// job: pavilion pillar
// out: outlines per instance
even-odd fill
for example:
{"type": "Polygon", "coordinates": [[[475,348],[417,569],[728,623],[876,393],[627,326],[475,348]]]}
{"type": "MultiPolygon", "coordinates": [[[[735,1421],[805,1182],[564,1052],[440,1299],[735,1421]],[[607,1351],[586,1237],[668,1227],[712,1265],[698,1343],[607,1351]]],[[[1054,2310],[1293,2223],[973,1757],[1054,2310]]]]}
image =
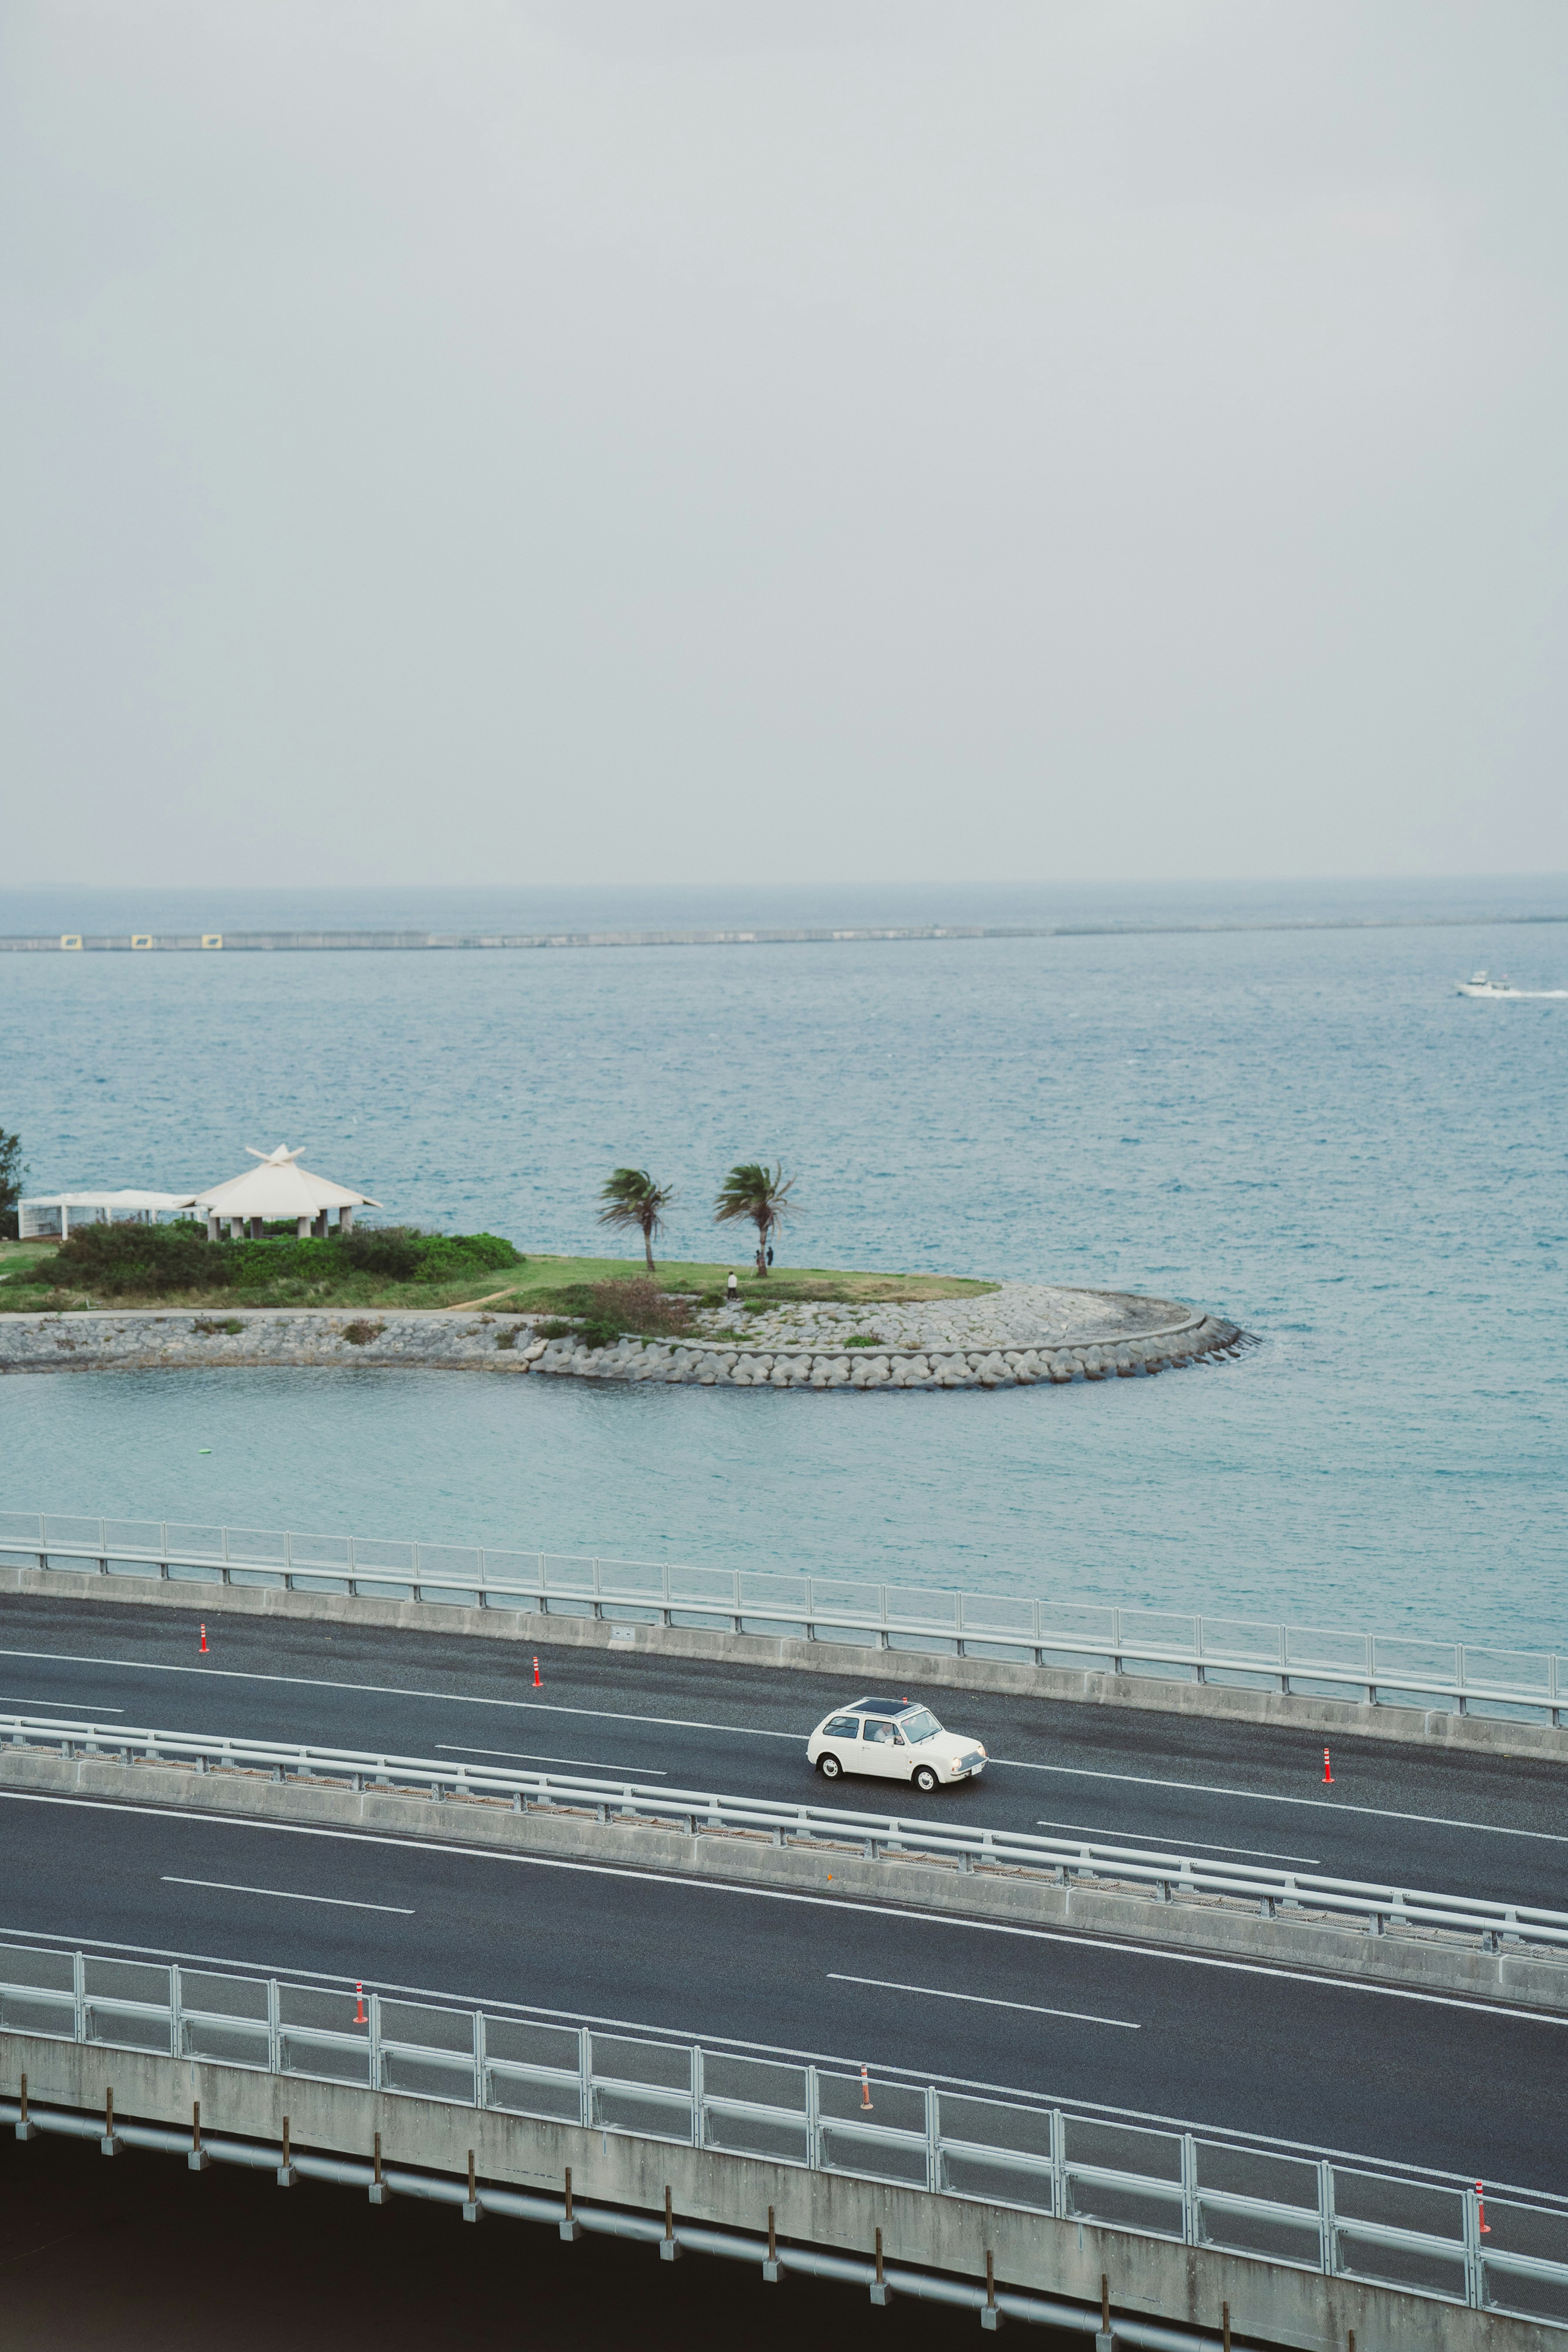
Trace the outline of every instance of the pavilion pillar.
{"type": "Polygon", "coordinates": [[[220,1237],[220,1220],[217,1213],[209,1211],[207,1214],[207,1238],[212,1242],[217,1242],[220,1237]]]}
{"type": "Polygon", "coordinates": [[[311,1235],[313,1221],[309,1216],[302,1215],[297,1219],[297,1238],[302,1241],[311,1235]]]}
{"type": "Polygon", "coordinates": [[[328,1227],[328,1212],[323,1208],[311,1222],[310,1232],[314,1237],[322,1238],[326,1237],[328,1227]]]}
{"type": "Polygon", "coordinates": [[[259,1217],[253,1217],[248,1220],[249,1237],[254,1240],[260,1240],[263,1236],[263,1220],[259,1217]]]}
{"type": "Polygon", "coordinates": [[[352,1231],[353,1226],[354,1212],[351,1206],[345,1205],[339,1209],[339,1232],[345,1234],[352,1231]]]}

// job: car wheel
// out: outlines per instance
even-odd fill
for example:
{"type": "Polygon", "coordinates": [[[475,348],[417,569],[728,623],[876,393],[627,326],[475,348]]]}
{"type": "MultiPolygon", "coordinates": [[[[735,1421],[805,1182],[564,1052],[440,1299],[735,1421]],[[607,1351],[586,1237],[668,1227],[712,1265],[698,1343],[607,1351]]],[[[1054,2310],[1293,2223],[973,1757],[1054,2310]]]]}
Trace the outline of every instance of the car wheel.
{"type": "Polygon", "coordinates": [[[841,1776],[842,1768],[837,1757],[830,1752],[822,1755],[819,1760],[818,1770],[824,1779],[831,1781],[835,1780],[841,1776]]]}
{"type": "Polygon", "coordinates": [[[934,1769],[927,1765],[922,1765],[917,1769],[913,1777],[915,1786],[924,1793],[930,1793],[936,1790],[938,1785],[938,1778],[934,1769]]]}

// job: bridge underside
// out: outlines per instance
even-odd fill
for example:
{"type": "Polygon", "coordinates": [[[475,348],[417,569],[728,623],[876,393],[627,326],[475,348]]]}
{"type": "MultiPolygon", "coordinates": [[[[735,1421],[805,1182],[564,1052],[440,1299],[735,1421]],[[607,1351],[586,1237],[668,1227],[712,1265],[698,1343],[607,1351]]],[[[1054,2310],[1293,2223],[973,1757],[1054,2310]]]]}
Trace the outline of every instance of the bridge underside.
{"type": "MultiPolygon", "coordinates": [[[[103,2134],[110,2110],[117,2131],[134,2121],[160,2127],[172,2151],[192,2148],[194,2108],[208,2154],[221,2137],[248,2144],[221,2154],[269,2168],[282,2164],[286,2134],[292,2157],[335,2159],[328,2177],[370,2185],[378,2135],[389,2195],[432,2194],[464,2206],[472,2176],[483,2210],[560,2225],[569,2167],[580,2227],[663,2241],[669,2213],[675,2242],[692,2251],[766,2261],[770,2208],[780,2264],[874,2285],[878,2243],[890,2292],[928,2294],[986,2317],[988,2263],[1000,2315],[1092,2334],[1099,2329],[1103,2278],[1108,2283],[1114,2336],[1129,2346],[1218,2346],[1225,2306],[1237,2338],[1312,2352],[1343,2352],[1349,2339],[1400,2352],[1542,2352],[1563,2341],[1558,2330],[1359,2282],[973,2200],[639,2137],[223,2065],[0,2032],[0,2080],[14,2094],[26,2074],[33,2125],[103,2134]]],[[[15,2123],[20,2111],[15,2095],[0,2100],[0,2116],[15,2123]]]]}

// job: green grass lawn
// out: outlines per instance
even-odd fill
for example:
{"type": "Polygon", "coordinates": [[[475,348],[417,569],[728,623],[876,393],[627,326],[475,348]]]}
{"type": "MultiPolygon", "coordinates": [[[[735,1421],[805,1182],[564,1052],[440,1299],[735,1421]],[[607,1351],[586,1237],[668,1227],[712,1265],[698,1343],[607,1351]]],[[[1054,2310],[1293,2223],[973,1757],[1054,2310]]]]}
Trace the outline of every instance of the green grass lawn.
{"type": "MultiPolygon", "coordinates": [[[[257,1286],[100,1300],[28,1279],[57,1254],[36,1244],[0,1243],[0,1312],[79,1311],[99,1304],[114,1308],[230,1309],[235,1307],[398,1307],[430,1309],[484,1303],[487,1311],[582,1314],[591,1286],[643,1276],[643,1259],[528,1255],[522,1265],[444,1282],[394,1282],[361,1273],[323,1282],[285,1278],[257,1286]]],[[[654,1279],[662,1289],[694,1298],[700,1307],[723,1304],[727,1275],[736,1272],[744,1306],[754,1312],[769,1306],[821,1302],[875,1304],[984,1295],[997,1288],[996,1283],[924,1274],[902,1275],[776,1265],[768,1278],[758,1278],[748,1255],[737,1262],[660,1262],[654,1279]]]]}

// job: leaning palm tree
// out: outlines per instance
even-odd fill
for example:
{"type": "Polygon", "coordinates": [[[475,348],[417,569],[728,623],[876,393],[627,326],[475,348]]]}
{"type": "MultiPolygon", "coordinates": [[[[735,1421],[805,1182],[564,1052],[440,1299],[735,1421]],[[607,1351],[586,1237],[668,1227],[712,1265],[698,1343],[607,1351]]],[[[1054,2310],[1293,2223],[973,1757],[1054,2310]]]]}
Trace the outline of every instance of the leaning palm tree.
{"type": "Polygon", "coordinates": [[[732,1167],[716,1202],[716,1223],[743,1220],[753,1222],[758,1230],[757,1274],[765,1278],[768,1272],[768,1244],[769,1234],[779,1228],[794,1205],[789,1199],[795,1180],[784,1177],[781,1169],[769,1170],[764,1165],[747,1163],[732,1167]]]}
{"type": "Polygon", "coordinates": [[[664,1212],[675,1198],[674,1187],[657,1184],[647,1171],[619,1167],[601,1187],[601,1199],[605,1204],[599,1213],[599,1222],[609,1226],[639,1229],[643,1238],[648,1272],[654,1272],[653,1237],[664,1230],[664,1212]]]}

